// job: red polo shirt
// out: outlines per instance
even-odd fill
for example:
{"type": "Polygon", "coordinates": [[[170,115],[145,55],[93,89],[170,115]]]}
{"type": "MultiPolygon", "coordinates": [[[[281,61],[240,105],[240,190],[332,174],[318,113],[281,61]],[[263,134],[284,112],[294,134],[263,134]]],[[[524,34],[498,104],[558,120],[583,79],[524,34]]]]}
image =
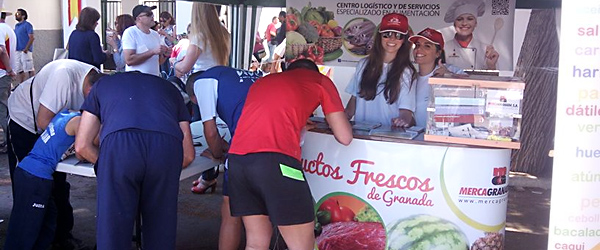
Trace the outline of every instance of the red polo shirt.
{"type": "Polygon", "coordinates": [[[338,91],[332,81],[327,77],[317,72],[305,69],[297,69],[277,74],[272,74],[258,80],[251,86],[235,133],[229,153],[241,155],[260,152],[278,152],[301,160],[301,149],[299,144],[301,131],[309,117],[320,104],[325,114],[344,110],[338,91]]]}

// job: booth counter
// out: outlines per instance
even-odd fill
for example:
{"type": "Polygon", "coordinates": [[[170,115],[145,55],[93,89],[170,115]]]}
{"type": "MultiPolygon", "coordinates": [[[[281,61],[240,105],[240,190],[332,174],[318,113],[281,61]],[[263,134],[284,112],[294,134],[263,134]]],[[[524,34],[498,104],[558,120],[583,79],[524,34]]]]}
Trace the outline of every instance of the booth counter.
{"type": "Polygon", "coordinates": [[[508,196],[507,180],[511,149],[503,149],[414,140],[386,139],[358,134],[349,146],[343,146],[329,133],[309,131],[305,135],[302,150],[302,166],[315,201],[317,244],[320,249],[358,249],[358,245],[369,246],[362,249],[471,249],[472,244],[503,246],[508,196]],[[429,246],[424,248],[411,248],[411,246],[429,246]]]}
{"type": "MultiPolygon", "coordinates": [[[[195,159],[190,165],[182,169],[180,176],[180,180],[183,180],[203,172],[209,168],[213,168],[220,165],[220,163],[212,160],[201,155],[203,151],[207,149],[208,145],[203,134],[203,123],[200,121],[190,123],[195,152],[195,159]]],[[[94,167],[91,163],[81,161],[73,155],[58,163],[56,171],[82,176],[96,178],[94,167]]],[[[217,128],[219,129],[219,133],[228,141],[231,137],[227,127],[223,121],[219,119],[217,121],[217,128]]]]}

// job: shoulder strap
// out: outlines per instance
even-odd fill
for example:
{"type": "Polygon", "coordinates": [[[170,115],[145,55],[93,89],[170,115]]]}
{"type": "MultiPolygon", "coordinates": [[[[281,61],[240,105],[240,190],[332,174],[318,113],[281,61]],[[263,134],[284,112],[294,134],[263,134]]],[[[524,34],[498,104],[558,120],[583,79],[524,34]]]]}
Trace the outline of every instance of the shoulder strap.
{"type": "Polygon", "coordinates": [[[33,122],[35,134],[37,134],[38,129],[37,127],[36,116],[34,108],[33,99],[33,87],[35,76],[32,79],[30,87],[30,99],[32,112],[33,118],[33,122]]]}

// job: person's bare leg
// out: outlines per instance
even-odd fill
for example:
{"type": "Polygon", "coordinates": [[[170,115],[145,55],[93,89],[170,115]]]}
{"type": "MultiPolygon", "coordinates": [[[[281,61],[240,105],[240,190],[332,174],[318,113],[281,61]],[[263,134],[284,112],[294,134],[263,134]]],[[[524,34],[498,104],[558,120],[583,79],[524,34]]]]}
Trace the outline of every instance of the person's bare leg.
{"type": "Polygon", "coordinates": [[[246,231],[246,250],[268,250],[272,233],[272,225],[269,220],[268,216],[264,215],[254,215],[250,216],[243,216],[242,218],[246,231]]]}
{"type": "Polygon", "coordinates": [[[314,222],[310,221],[312,222],[302,224],[283,226],[278,226],[278,227],[289,250],[313,250],[315,242],[314,229],[314,222]]]}
{"type": "Polygon", "coordinates": [[[239,246],[240,242],[241,235],[242,229],[242,219],[239,217],[235,217],[231,216],[229,204],[229,196],[224,196],[221,208],[221,214],[222,220],[220,228],[219,239],[219,250],[237,250],[239,246]]]}
{"type": "Polygon", "coordinates": [[[28,73],[24,72],[22,72],[17,75],[17,81],[16,79],[17,84],[19,84],[27,79],[28,73]]]}

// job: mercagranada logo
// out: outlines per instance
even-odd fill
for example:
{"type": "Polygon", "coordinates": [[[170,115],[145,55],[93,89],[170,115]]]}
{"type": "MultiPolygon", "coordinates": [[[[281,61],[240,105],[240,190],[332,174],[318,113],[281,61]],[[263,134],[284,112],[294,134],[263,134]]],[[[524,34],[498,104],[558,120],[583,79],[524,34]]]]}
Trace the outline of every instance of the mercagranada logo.
{"type": "MultiPolygon", "coordinates": [[[[448,152],[448,148],[444,154],[440,168],[440,183],[442,193],[445,200],[450,210],[462,221],[468,225],[476,229],[487,232],[496,232],[504,228],[505,224],[505,221],[495,225],[490,225],[479,222],[469,216],[458,207],[452,198],[450,194],[445,180],[445,176],[444,172],[446,156],[448,152]]],[[[505,192],[503,195],[507,196],[508,193],[506,189],[501,192],[505,192]]],[[[501,202],[507,202],[505,200],[501,202]]],[[[498,194],[498,191],[495,193],[498,194]]],[[[479,202],[476,204],[480,204],[479,202]]]]}
{"type": "Polygon", "coordinates": [[[391,24],[397,25],[400,24],[401,21],[397,18],[395,17],[393,18],[391,18],[388,23],[391,24]]]}
{"type": "Polygon", "coordinates": [[[491,182],[494,185],[505,185],[507,182],[507,171],[508,173],[507,167],[500,167],[498,168],[494,168],[493,171],[493,176],[491,182]]]}
{"type": "Polygon", "coordinates": [[[425,31],[421,33],[423,36],[428,38],[432,36],[431,32],[428,30],[425,31]]]}

